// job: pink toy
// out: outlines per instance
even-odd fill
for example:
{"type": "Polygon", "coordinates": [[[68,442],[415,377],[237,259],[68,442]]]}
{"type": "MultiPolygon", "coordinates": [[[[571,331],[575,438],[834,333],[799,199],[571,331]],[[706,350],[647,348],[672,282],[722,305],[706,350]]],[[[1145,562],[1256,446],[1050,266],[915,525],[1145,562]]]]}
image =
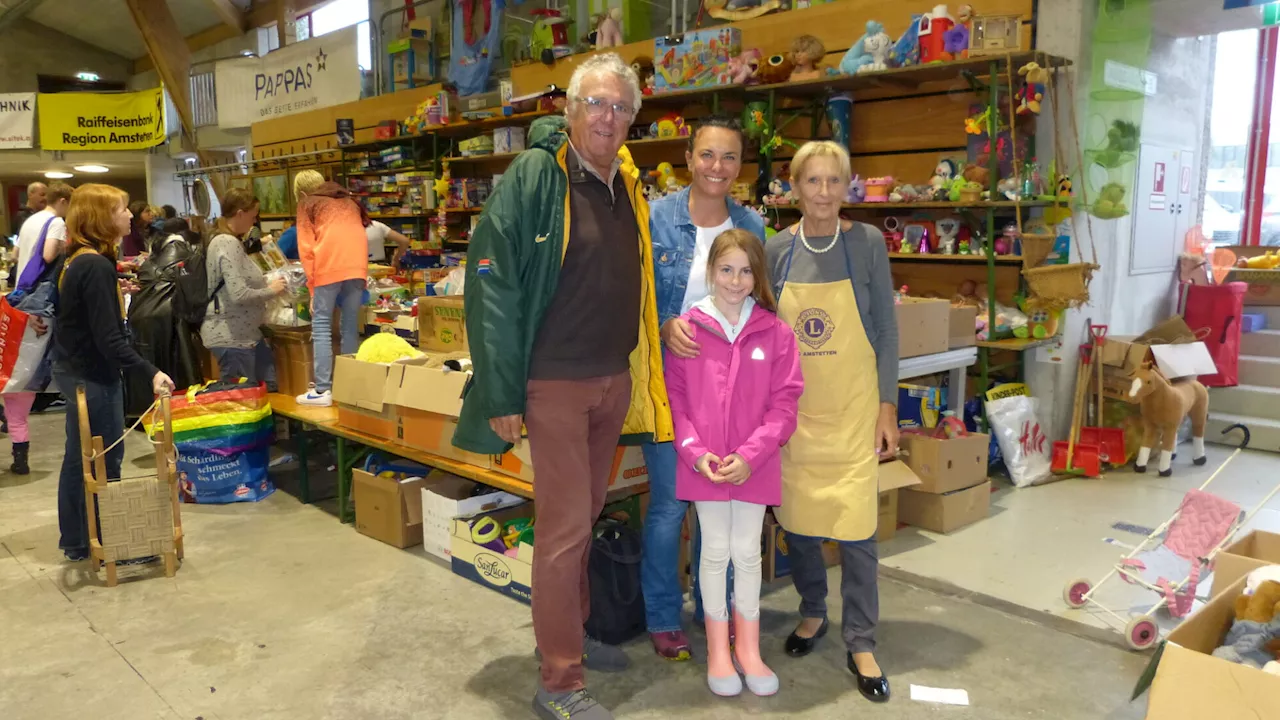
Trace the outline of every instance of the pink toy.
{"type": "Polygon", "coordinates": [[[872,203],[882,203],[888,201],[889,190],[894,184],[894,177],[880,177],[866,180],[866,195],[865,202],[872,203]]]}
{"type": "Polygon", "coordinates": [[[596,48],[618,47],[624,44],[621,27],[621,21],[623,12],[621,8],[615,7],[599,17],[597,28],[596,48]]]}
{"type": "Polygon", "coordinates": [[[742,51],[739,55],[731,58],[728,64],[731,82],[735,84],[748,84],[754,82],[756,72],[762,59],[762,54],[759,49],[753,48],[742,51]]]}

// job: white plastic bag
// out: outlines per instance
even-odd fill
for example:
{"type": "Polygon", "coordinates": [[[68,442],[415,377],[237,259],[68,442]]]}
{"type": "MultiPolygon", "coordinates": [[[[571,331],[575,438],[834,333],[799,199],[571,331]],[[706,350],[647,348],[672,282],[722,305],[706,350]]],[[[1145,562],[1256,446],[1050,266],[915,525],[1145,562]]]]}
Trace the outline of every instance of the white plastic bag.
{"type": "Polygon", "coordinates": [[[458,267],[451,270],[445,278],[434,284],[435,296],[454,295],[462,295],[464,290],[465,280],[465,268],[458,267]]]}
{"type": "Polygon", "coordinates": [[[1039,399],[1022,394],[986,401],[986,412],[1012,480],[1018,488],[1045,483],[1051,480],[1052,443],[1046,436],[1038,418],[1039,399]]]}

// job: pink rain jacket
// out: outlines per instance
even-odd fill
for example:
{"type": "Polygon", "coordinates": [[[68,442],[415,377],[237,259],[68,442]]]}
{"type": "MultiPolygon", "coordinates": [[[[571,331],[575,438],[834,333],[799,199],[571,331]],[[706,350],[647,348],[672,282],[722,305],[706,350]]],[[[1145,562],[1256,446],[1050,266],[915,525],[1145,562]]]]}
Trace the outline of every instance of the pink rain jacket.
{"type": "Polygon", "coordinates": [[[730,344],[716,319],[695,307],[683,316],[692,326],[701,350],[697,359],[682,359],[666,353],[665,374],[671,404],[677,455],[676,493],[679,499],[689,501],[738,501],[777,506],[781,501],[781,457],[779,450],[796,429],[798,401],[804,387],[794,331],[764,307],[756,306],[736,341],[730,344]],[[752,474],[742,485],[712,483],[695,470],[696,461],[708,451],[722,458],[736,452],[747,462],[752,474]]]}

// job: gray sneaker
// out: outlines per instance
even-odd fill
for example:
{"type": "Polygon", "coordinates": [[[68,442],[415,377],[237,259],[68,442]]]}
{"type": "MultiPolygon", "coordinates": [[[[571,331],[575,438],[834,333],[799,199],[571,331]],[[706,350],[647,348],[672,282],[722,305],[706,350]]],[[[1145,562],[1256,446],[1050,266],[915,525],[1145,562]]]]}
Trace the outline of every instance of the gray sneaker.
{"type": "MultiPolygon", "coordinates": [[[[618,673],[627,670],[630,665],[629,659],[619,647],[605,644],[584,634],[582,663],[584,667],[590,670],[609,673],[618,673]]],[[[542,657],[539,648],[535,648],[535,656],[541,663],[542,657]]]]}
{"type": "Polygon", "coordinates": [[[614,720],[613,714],[597,702],[586,689],[562,693],[551,693],[539,686],[532,703],[535,713],[545,720],[614,720]]]}

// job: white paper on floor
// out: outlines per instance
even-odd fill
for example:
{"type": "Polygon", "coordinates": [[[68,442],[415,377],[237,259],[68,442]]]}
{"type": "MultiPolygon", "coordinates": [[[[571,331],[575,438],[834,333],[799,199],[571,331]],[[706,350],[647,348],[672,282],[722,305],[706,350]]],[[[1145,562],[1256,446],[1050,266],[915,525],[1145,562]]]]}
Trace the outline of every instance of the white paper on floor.
{"type": "Polygon", "coordinates": [[[910,689],[910,695],[912,700],[916,701],[965,706],[970,705],[967,691],[963,689],[936,688],[911,684],[910,689]]]}

